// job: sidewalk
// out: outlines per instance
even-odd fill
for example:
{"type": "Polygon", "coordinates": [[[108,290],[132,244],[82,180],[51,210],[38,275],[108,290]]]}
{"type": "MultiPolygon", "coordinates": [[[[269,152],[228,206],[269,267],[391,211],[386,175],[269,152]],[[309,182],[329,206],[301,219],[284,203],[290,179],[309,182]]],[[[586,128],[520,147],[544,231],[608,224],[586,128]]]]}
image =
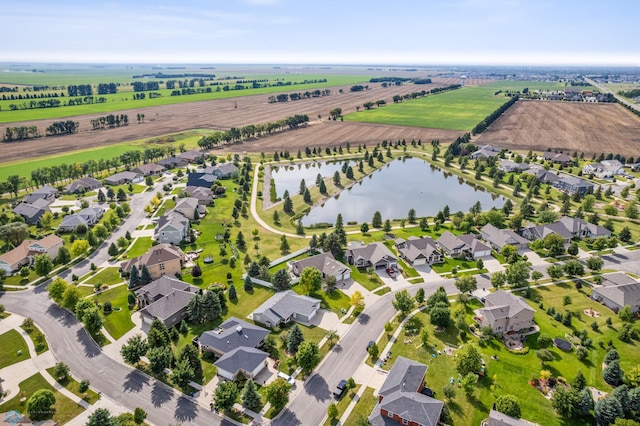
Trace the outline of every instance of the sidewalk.
{"type": "Polygon", "coordinates": [[[146,339],[146,334],[142,330],[142,321],[139,312],[132,313],[131,319],[134,324],[134,327],[117,340],[115,339],[103,330],[103,334],[112,342],[102,348],[103,352],[110,357],[120,363],[125,363],[120,353],[121,348],[126,343],[128,339],[138,334],[142,334],[146,339]]]}

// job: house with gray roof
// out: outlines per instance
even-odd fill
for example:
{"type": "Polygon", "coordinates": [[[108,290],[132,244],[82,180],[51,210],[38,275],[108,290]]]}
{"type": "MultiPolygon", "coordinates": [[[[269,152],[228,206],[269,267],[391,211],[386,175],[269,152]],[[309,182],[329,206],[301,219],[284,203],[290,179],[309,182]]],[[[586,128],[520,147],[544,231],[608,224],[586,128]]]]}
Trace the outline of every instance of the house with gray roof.
{"type": "Polygon", "coordinates": [[[351,269],[347,266],[335,259],[331,252],[324,253],[288,263],[288,267],[292,274],[299,278],[303,268],[310,267],[317,269],[322,273],[322,277],[325,278],[328,276],[334,276],[337,282],[339,282],[350,278],[351,269]]]}
{"type": "Polygon", "coordinates": [[[30,204],[39,199],[51,200],[52,203],[58,195],[58,190],[54,188],[49,185],[45,185],[28,194],[24,199],[23,202],[30,204]]]}
{"type": "Polygon", "coordinates": [[[470,154],[470,158],[475,159],[482,157],[489,158],[498,156],[502,150],[502,148],[497,147],[490,145],[484,145],[474,152],[470,154]]]}
{"type": "Polygon", "coordinates": [[[569,155],[561,153],[557,153],[549,151],[543,153],[543,159],[546,161],[552,161],[550,162],[566,165],[572,161],[572,159],[569,155]]]}
{"type": "Polygon", "coordinates": [[[523,227],[522,232],[522,236],[530,241],[541,239],[544,239],[547,235],[554,234],[560,235],[564,240],[565,245],[570,244],[573,234],[560,222],[555,222],[553,223],[537,225],[530,223],[523,227]]]}
{"type": "Polygon", "coordinates": [[[410,425],[415,426],[435,426],[439,424],[444,403],[425,394],[424,378],[427,369],[426,365],[401,356],[398,356],[378,394],[378,401],[368,419],[372,426],[410,425]]]}
{"type": "Polygon", "coordinates": [[[177,157],[167,157],[156,162],[157,164],[162,166],[166,168],[167,169],[171,169],[179,167],[184,167],[188,165],[188,161],[186,159],[177,157]]]}
{"type": "Polygon", "coordinates": [[[376,242],[365,245],[354,246],[345,250],[345,258],[348,264],[363,268],[372,267],[376,269],[383,268],[390,268],[397,269],[397,259],[393,254],[383,243],[376,242]]]}
{"type": "Polygon", "coordinates": [[[154,240],[163,243],[178,245],[184,240],[186,240],[189,234],[189,229],[190,223],[189,219],[179,212],[174,210],[171,210],[164,215],[160,217],[154,231],[154,240]]]}
{"type": "Polygon", "coordinates": [[[143,328],[149,326],[154,319],[159,319],[168,327],[172,327],[178,324],[183,320],[187,318],[187,307],[192,298],[197,294],[200,289],[185,282],[181,281],[174,277],[165,275],[146,285],[139,289],[135,292],[143,325],[143,328]]]}
{"type": "Polygon", "coordinates": [[[557,181],[553,183],[554,187],[555,187],[562,191],[572,194],[586,195],[594,192],[594,184],[584,179],[578,177],[566,175],[561,175],[557,181]]]}
{"type": "Polygon", "coordinates": [[[406,240],[399,238],[395,240],[395,246],[401,258],[403,258],[413,266],[426,264],[431,265],[435,263],[441,263],[443,260],[440,251],[438,250],[436,242],[431,238],[426,236],[421,238],[411,236],[406,240]]]}
{"type": "Polygon", "coordinates": [[[132,171],[123,171],[115,174],[106,178],[105,178],[104,182],[109,185],[118,185],[130,183],[137,183],[143,181],[143,175],[132,171]]]}
{"type": "Polygon", "coordinates": [[[186,160],[188,163],[192,163],[197,162],[204,159],[206,155],[204,152],[196,150],[190,150],[177,154],[176,157],[179,158],[186,160]]]}
{"type": "Polygon", "coordinates": [[[594,286],[592,294],[592,298],[608,307],[616,312],[628,304],[633,312],[640,312],[640,282],[621,272],[617,273],[602,275],[601,286],[594,286]]]}
{"type": "Polygon", "coordinates": [[[449,257],[462,258],[468,258],[477,259],[491,255],[491,248],[485,244],[472,234],[457,236],[446,230],[438,239],[436,242],[439,248],[449,257]]]}
{"type": "Polygon", "coordinates": [[[182,198],[178,198],[176,201],[176,204],[173,210],[180,213],[188,219],[193,221],[195,218],[195,212],[198,211],[198,217],[200,218],[204,217],[206,213],[206,209],[205,205],[201,204],[197,198],[193,197],[186,197],[182,198]]]}
{"type": "Polygon", "coordinates": [[[507,159],[503,159],[498,162],[498,168],[505,172],[521,172],[529,169],[530,165],[524,162],[518,163],[512,160],[507,159]]]}
{"type": "Polygon", "coordinates": [[[187,186],[183,191],[190,197],[196,198],[201,205],[208,206],[213,205],[213,201],[214,197],[213,191],[209,188],[205,187],[193,186],[187,186]]]}
{"type": "Polygon", "coordinates": [[[494,332],[499,334],[528,329],[534,326],[533,319],[535,310],[526,303],[523,298],[501,290],[495,292],[488,294],[485,298],[485,307],[475,311],[481,327],[491,327],[494,332]]]}
{"type": "Polygon", "coordinates": [[[604,160],[599,163],[593,163],[585,165],[582,170],[584,175],[593,175],[599,178],[609,178],[618,175],[624,174],[624,170],[623,166],[621,162],[617,160],[604,160]]]}
{"type": "Polygon", "coordinates": [[[267,353],[258,348],[262,347],[264,340],[270,331],[259,326],[247,322],[235,317],[230,317],[216,329],[202,333],[198,340],[198,344],[201,351],[207,351],[213,353],[218,359],[214,364],[217,368],[217,374],[226,379],[235,381],[239,373],[248,378],[254,378],[263,370],[266,364],[267,353]]]}
{"type": "Polygon", "coordinates": [[[92,177],[83,177],[67,185],[64,192],[67,194],[82,193],[96,189],[102,187],[102,183],[98,180],[92,177]]]}
{"type": "Polygon", "coordinates": [[[252,312],[252,319],[257,322],[271,328],[294,321],[304,323],[309,323],[317,313],[320,308],[321,301],[311,297],[300,295],[291,290],[286,290],[275,294],[252,312]]]}
{"type": "Polygon", "coordinates": [[[210,173],[220,179],[228,179],[232,177],[234,173],[238,171],[238,167],[233,163],[229,162],[221,163],[211,166],[210,166],[205,169],[205,173],[210,173]]]}
{"type": "Polygon", "coordinates": [[[532,166],[524,172],[535,176],[540,183],[553,184],[559,180],[559,177],[557,173],[549,170],[544,169],[543,167],[537,166],[532,166]]]}
{"type": "Polygon", "coordinates": [[[194,187],[192,186],[198,187],[211,188],[217,177],[211,173],[201,172],[192,172],[187,175],[187,187],[194,187]]]}
{"type": "Polygon", "coordinates": [[[526,420],[512,417],[498,411],[491,409],[488,418],[482,422],[481,426],[538,426],[538,424],[530,422],[526,420]]]}
{"type": "Polygon", "coordinates": [[[529,241],[512,230],[500,229],[489,223],[487,223],[481,230],[482,239],[490,244],[490,245],[497,250],[501,250],[506,245],[511,245],[519,249],[527,248],[529,241]]]}
{"type": "Polygon", "coordinates": [[[611,236],[611,231],[601,226],[590,223],[580,218],[574,217],[564,216],[558,221],[563,224],[565,228],[571,232],[574,238],[600,238],[602,237],[607,238],[611,236]]]}
{"type": "Polygon", "coordinates": [[[27,224],[31,225],[35,225],[40,219],[45,212],[49,211],[49,208],[44,208],[38,207],[24,202],[20,202],[13,210],[13,213],[20,216],[24,219],[27,224]]]}
{"type": "Polygon", "coordinates": [[[104,213],[104,208],[97,206],[99,207],[90,207],[81,210],[77,213],[65,216],[62,223],[58,227],[59,230],[67,232],[74,232],[79,225],[84,225],[88,227],[94,226],[102,217],[104,213]]]}
{"type": "Polygon", "coordinates": [[[58,230],[64,232],[75,232],[78,226],[83,225],[88,227],[89,226],[86,220],[82,217],[76,214],[72,214],[65,216],[62,222],[58,227],[58,230]]]}

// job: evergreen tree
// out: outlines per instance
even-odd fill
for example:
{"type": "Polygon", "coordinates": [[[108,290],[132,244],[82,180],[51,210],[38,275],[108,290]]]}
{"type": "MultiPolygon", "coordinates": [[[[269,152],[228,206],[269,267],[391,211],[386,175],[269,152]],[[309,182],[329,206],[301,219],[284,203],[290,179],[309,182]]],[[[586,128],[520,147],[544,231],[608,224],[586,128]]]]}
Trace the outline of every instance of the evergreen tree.
{"type": "Polygon", "coordinates": [[[152,322],[150,326],[149,332],[147,334],[147,344],[150,349],[156,347],[164,347],[169,345],[170,341],[170,337],[168,329],[164,323],[164,322],[156,318],[152,322]]]}
{"type": "Polygon", "coordinates": [[[599,426],[608,426],[615,423],[616,419],[623,417],[623,410],[618,400],[612,397],[609,397],[598,400],[595,404],[594,410],[596,421],[599,426]]]}
{"type": "Polygon", "coordinates": [[[183,347],[178,356],[177,361],[179,362],[187,360],[190,366],[194,373],[195,378],[199,380],[203,377],[203,373],[202,364],[199,355],[198,351],[194,345],[188,344],[183,347]]]}
{"type": "Polygon", "coordinates": [[[137,265],[133,265],[130,271],[130,275],[129,288],[134,288],[138,286],[140,282],[140,277],[138,271],[137,265]]]}
{"type": "Polygon", "coordinates": [[[228,289],[228,296],[229,300],[237,300],[237,293],[234,285],[235,284],[231,283],[228,289]]]}
{"type": "Polygon", "coordinates": [[[287,349],[289,353],[296,353],[300,345],[304,340],[304,337],[302,333],[297,324],[294,324],[289,333],[287,340],[287,349]]]}
{"type": "MultiPolygon", "coordinates": [[[[116,256],[119,252],[119,251],[116,245],[112,242],[109,247],[108,252],[108,254],[112,257],[116,256]]],[[[134,266],[135,268],[135,265],[134,266]]]]}
{"type": "Polygon", "coordinates": [[[241,393],[241,402],[244,407],[255,412],[258,412],[261,406],[261,401],[259,393],[257,392],[257,388],[254,381],[252,379],[248,379],[241,393]]]}
{"type": "Polygon", "coordinates": [[[622,383],[623,377],[623,373],[621,369],[619,364],[619,360],[615,359],[608,363],[606,368],[602,372],[602,376],[605,382],[613,386],[618,386],[622,383]]]}
{"type": "Polygon", "coordinates": [[[251,278],[252,277],[248,274],[247,274],[244,280],[244,288],[245,292],[250,293],[253,289],[253,284],[251,278]]]}
{"type": "Polygon", "coordinates": [[[140,284],[145,285],[151,282],[152,280],[146,264],[143,264],[140,270],[140,284]]]}

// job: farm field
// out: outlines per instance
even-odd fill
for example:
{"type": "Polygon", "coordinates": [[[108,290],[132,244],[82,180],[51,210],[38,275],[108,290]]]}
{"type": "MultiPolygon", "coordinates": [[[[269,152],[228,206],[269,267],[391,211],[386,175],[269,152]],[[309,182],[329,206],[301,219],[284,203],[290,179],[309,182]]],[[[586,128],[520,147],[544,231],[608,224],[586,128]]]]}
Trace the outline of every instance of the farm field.
{"type": "Polygon", "coordinates": [[[494,96],[495,89],[484,87],[471,87],[467,86],[462,88],[413,100],[392,104],[388,102],[385,106],[346,115],[345,120],[349,121],[401,125],[453,130],[469,131],[480,121],[510,99],[502,95],[494,96]]]}
{"type": "Polygon", "coordinates": [[[515,149],[532,150],[545,150],[549,148],[583,152],[587,154],[598,153],[618,153],[622,155],[636,155],[640,144],[640,119],[616,104],[596,104],[544,101],[521,101],[512,106],[508,111],[479,136],[476,142],[478,145],[489,144],[515,149]]]}
{"type": "MultiPolygon", "coordinates": [[[[333,95],[291,102],[268,104],[268,95],[255,95],[232,99],[221,99],[120,111],[129,116],[129,125],[111,129],[93,130],[90,121],[102,115],[92,114],[70,118],[79,123],[79,132],[75,134],[21,141],[3,145],[3,162],[63,153],[67,151],[83,149],[175,133],[186,130],[195,129],[227,130],[232,127],[239,127],[276,121],[297,114],[307,114],[313,121],[320,115],[324,120],[332,109],[339,107],[346,113],[354,111],[365,102],[385,99],[390,104],[394,95],[401,95],[419,90],[429,90],[443,85],[437,83],[417,86],[412,85],[394,86],[383,89],[377,82],[369,90],[358,92],[349,92],[350,86],[330,87],[333,95]],[[135,122],[137,113],[145,113],[145,123],[135,122]],[[341,88],[345,93],[338,93],[341,88]]],[[[46,127],[51,124],[51,120],[41,120],[14,123],[10,126],[35,125],[43,132],[46,127]]]]}

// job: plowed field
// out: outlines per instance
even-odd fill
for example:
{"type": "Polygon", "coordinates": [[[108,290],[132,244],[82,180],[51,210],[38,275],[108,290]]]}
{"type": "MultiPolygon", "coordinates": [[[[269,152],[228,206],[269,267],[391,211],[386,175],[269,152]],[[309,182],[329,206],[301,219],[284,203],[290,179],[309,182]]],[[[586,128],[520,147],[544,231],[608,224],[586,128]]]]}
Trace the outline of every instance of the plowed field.
{"type": "Polygon", "coordinates": [[[616,104],[599,104],[533,101],[519,101],[477,138],[476,144],[489,144],[516,149],[530,150],[560,149],[571,152],[575,151],[590,154],[611,153],[637,157],[640,153],[640,119],[616,104]]]}

